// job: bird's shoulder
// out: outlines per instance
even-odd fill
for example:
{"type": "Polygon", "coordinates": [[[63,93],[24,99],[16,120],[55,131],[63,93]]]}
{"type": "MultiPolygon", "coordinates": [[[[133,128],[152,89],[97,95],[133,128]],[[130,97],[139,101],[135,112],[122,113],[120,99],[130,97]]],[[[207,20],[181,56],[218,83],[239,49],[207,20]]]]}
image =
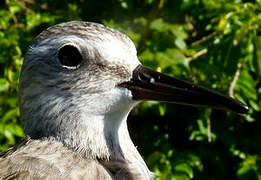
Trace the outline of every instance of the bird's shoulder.
{"type": "Polygon", "coordinates": [[[27,137],[12,148],[0,154],[0,180],[23,179],[91,179],[94,177],[98,177],[98,179],[112,179],[111,173],[98,161],[85,158],[64,146],[59,142],[51,140],[34,140],[27,137]]]}

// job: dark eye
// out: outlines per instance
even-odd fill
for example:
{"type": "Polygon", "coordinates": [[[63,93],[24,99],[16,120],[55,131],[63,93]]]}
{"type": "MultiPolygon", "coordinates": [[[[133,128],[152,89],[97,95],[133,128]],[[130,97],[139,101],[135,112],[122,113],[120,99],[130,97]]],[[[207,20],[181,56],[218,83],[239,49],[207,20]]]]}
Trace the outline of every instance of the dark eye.
{"type": "Polygon", "coordinates": [[[66,45],[64,46],[59,49],[58,56],[60,63],[65,66],[72,67],[76,67],[80,64],[82,60],[82,56],[79,51],[75,46],[71,45],[66,45]]]}

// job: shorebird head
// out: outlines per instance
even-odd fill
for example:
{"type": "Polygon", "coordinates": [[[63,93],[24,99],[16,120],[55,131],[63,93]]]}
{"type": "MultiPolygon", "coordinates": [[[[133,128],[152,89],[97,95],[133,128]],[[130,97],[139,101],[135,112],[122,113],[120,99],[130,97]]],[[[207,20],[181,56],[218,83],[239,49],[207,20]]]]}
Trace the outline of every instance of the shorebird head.
{"type": "MultiPolygon", "coordinates": [[[[132,41],[125,35],[117,31],[102,25],[94,23],[73,21],[73,22],[59,24],[44,31],[35,39],[28,52],[25,58],[20,78],[20,101],[21,115],[24,122],[25,133],[35,138],[48,137],[54,137],[60,139],[66,144],[82,151],[83,146],[94,143],[98,144],[106,141],[107,146],[116,146],[108,139],[115,139],[119,130],[133,106],[143,100],[156,100],[196,106],[207,106],[242,113],[247,112],[247,106],[237,101],[183,81],[178,80],[151,70],[142,66],[137,57],[136,49],[132,41]],[[104,137],[97,137],[102,133],[104,137]],[[92,140],[95,135],[98,139],[92,140]],[[91,136],[87,138],[84,136],[91,136]]],[[[86,150],[98,152],[105,150],[95,146],[86,150]]]]}

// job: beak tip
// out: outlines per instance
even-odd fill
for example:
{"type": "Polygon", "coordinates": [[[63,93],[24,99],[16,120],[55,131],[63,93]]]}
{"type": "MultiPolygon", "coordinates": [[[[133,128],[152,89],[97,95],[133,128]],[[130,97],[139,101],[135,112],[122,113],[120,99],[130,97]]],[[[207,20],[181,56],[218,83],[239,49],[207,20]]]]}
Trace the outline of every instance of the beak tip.
{"type": "Polygon", "coordinates": [[[234,106],[233,110],[232,108],[231,110],[236,113],[241,114],[247,114],[249,110],[249,107],[246,105],[238,101],[237,102],[237,106],[234,106]]]}
{"type": "Polygon", "coordinates": [[[244,104],[243,106],[242,113],[244,113],[244,114],[248,113],[249,109],[249,107],[248,106],[244,104]]]}

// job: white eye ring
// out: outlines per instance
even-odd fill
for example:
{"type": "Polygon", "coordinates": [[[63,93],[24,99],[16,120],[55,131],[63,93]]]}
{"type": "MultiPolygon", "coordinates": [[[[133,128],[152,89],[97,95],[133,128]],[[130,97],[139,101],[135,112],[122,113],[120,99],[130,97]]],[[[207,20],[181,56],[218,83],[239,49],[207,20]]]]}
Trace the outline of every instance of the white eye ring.
{"type": "Polygon", "coordinates": [[[83,58],[82,57],[81,52],[79,50],[75,45],[71,44],[67,44],[59,48],[57,56],[59,61],[62,66],[67,68],[70,69],[75,69],[79,67],[81,63],[83,58]]]}

